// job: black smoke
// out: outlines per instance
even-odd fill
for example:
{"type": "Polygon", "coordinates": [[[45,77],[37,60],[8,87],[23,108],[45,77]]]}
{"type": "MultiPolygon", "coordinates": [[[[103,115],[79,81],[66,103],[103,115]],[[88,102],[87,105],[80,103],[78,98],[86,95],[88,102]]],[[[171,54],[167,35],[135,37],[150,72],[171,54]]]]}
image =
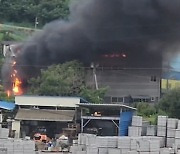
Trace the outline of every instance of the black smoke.
{"type": "MultiPolygon", "coordinates": [[[[84,63],[85,65],[89,65],[93,61],[101,61],[101,55],[109,53],[124,53],[127,55],[126,62],[126,67],[140,67],[157,68],[161,67],[163,55],[169,52],[177,52],[179,48],[180,33],[179,29],[180,21],[180,0],[73,0],[70,4],[70,15],[67,21],[59,20],[54,21],[44,26],[43,30],[37,33],[31,38],[25,41],[21,52],[16,56],[18,69],[22,76],[26,79],[36,74],[40,68],[42,68],[52,64],[62,63],[66,61],[77,59],[84,63]]],[[[114,61],[118,61],[121,67],[121,59],[111,60],[113,62],[107,64],[112,66],[114,61]]],[[[106,65],[108,59],[104,59],[103,65],[106,65]]]]}

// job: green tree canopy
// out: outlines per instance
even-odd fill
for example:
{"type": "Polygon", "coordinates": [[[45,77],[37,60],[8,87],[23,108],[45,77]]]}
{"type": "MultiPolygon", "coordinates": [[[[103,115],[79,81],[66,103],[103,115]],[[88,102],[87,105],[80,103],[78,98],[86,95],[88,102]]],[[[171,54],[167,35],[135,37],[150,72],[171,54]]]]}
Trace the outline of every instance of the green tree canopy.
{"type": "Polygon", "coordinates": [[[79,96],[84,98],[93,103],[101,103],[105,94],[106,90],[104,88],[97,90],[91,89],[85,85],[85,70],[82,64],[76,61],[71,61],[61,64],[49,66],[47,70],[41,70],[41,74],[37,78],[33,78],[29,80],[30,87],[29,90],[30,95],[31,94],[41,95],[52,96],[79,96]]]}
{"type": "Polygon", "coordinates": [[[171,117],[180,118],[180,88],[176,88],[178,89],[174,89],[170,91],[166,94],[163,97],[159,103],[159,108],[161,109],[171,117]]]}
{"type": "Polygon", "coordinates": [[[0,16],[1,22],[3,21],[23,23],[23,22],[30,23],[33,25],[34,25],[35,19],[35,17],[38,17],[38,19],[41,25],[42,25],[55,19],[62,18],[60,19],[66,18],[69,13],[69,9],[68,6],[69,0],[1,0],[0,3],[0,16]]]}

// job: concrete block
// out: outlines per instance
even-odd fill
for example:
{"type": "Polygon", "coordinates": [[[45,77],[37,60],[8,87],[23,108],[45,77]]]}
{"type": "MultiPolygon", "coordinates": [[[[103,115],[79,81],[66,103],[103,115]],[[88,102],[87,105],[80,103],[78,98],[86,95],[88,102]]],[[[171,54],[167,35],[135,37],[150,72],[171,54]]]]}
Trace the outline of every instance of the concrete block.
{"type": "Polygon", "coordinates": [[[175,138],[176,129],[171,128],[167,128],[167,137],[171,138],[175,138]]]}
{"type": "Polygon", "coordinates": [[[139,152],[139,154],[150,154],[150,152],[139,152]]]}
{"type": "Polygon", "coordinates": [[[137,126],[142,127],[142,117],[140,116],[133,116],[132,121],[132,126],[137,126]]]}
{"type": "Polygon", "coordinates": [[[160,149],[160,154],[170,154],[170,149],[168,148],[164,148],[160,149]]]}
{"type": "Polygon", "coordinates": [[[180,139],[179,138],[175,138],[175,146],[178,148],[180,148],[180,139]]]}
{"type": "Polygon", "coordinates": [[[178,120],[177,129],[179,129],[180,131],[180,120],[178,120]]]}
{"type": "Polygon", "coordinates": [[[150,145],[148,146],[150,146],[149,151],[152,152],[159,152],[160,150],[160,141],[158,140],[149,140],[150,145]]]}
{"type": "Polygon", "coordinates": [[[166,127],[167,125],[167,118],[169,117],[165,116],[158,116],[158,120],[157,125],[162,127],[166,127]]]}
{"type": "Polygon", "coordinates": [[[121,151],[121,149],[115,148],[108,148],[108,154],[122,154],[121,151]]]}
{"type": "Polygon", "coordinates": [[[150,142],[147,140],[141,140],[137,141],[137,151],[140,152],[149,152],[150,150],[150,142]]]}
{"type": "Polygon", "coordinates": [[[128,151],[128,154],[138,154],[138,152],[136,151],[128,151]]]}
{"type": "Polygon", "coordinates": [[[177,128],[178,120],[179,119],[172,118],[168,118],[167,123],[167,128],[171,128],[176,129],[177,128]]]}
{"type": "Polygon", "coordinates": [[[7,148],[0,148],[0,154],[7,154],[7,148]]]}
{"type": "Polygon", "coordinates": [[[166,127],[163,127],[159,126],[157,128],[157,136],[162,137],[166,137],[166,130],[167,132],[166,127]]]}
{"type": "Polygon", "coordinates": [[[147,126],[147,131],[146,135],[149,136],[156,136],[157,132],[157,126],[153,125],[149,125],[151,126],[147,126]]]}
{"type": "Polygon", "coordinates": [[[176,129],[175,132],[175,138],[180,138],[180,129],[176,129]]]}
{"type": "Polygon", "coordinates": [[[108,148],[98,148],[98,154],[108,154],[108,148]]]}
{"type": "Polygon", "coordinates": [[[130,149],[119,149],[121,150],[121,154],[127,154],[129,150],[130,149]]]}
{"type": "Polygon", "coordinates": [[[98,154],[98,148],[93,146],[88,146],[87,149],[87,154],[98,154]]]}
{"type": "Polygon", "coordinates": [[[118,148],[121,149],[130,149],[131,139],[130,137],[119,137],[118,140],[118,148]]]}
{"type": "Polygon", "coordinates": [[[166,143],[166,147],[171,148],[172,148],[175,143],[175,138],[167,138],[166,143]]]}
{"type": "Polygon", "coordinates": [[[142,127],[130,126],[128,129],[128,136],[132,137],[136,137],[141,136],[142,131],[142,127]]]}

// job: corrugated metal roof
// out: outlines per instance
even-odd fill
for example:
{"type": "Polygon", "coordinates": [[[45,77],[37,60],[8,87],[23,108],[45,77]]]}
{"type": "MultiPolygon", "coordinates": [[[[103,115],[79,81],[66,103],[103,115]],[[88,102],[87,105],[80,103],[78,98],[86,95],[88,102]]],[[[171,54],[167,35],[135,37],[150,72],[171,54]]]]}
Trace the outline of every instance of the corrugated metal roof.
{"type": "Polygon", "coordinates": [[[77,105],[81,107],[92,108],[97,108],[95,109],[99,108],[97,109],[101,108],[102,110],[102,108],[111,110],[114,109],[124,109],[135,110],[137,109],[123,104],[98,104],[86,103],[82,103],[77,105]]]}
{"type": "Polygon", "coordinates": [[[16,115],[15,119],[18,120],[29,120],[46,121],[60,121],[64,122],[73,121],[74,116],[75,114],[75,110],[50,110],[34,109],[19,109],[16,115]]]}
{"type": "Polygon", "coordinates": [[[79,97],[62,97],[46,96],[16,96],[15,99],[15,104],[18,105],[36,106],[44,106],[61,107],[77,107],[77,104],[81,103],[79,102],[84,102],[86,101],[79,97]]]}
{"type": "Polygon", "coordinates": [[[1,109],[12,110],[15,108],[15,103],[3,101],[0,101],[0,107],[1,109]]]}

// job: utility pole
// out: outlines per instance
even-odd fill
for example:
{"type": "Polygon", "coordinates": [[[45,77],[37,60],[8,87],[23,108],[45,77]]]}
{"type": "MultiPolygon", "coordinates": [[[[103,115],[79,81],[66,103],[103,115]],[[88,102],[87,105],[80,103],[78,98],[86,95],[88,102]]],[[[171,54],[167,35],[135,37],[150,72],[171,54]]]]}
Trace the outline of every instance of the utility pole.
{"type": "Polygon", "coordinates": [[[96,69],[97,66],[93,65],[95,64],[93,63],[92,62],[91,67],[93,70],[93,75],[95,83],[95,87],[97,91],[99,89],[97,80],[96,69]]]}
{"type": "Polygon", "coordinates": [[[37,15],[35,18],[35,23],[34,28],[37,29],[37,25],[39,24],[38,21],[37,15]]]}
{"type": "Polygon", "coordinates": [[[166,90],[168,93],[169,89],[169,81],[170,69],[170,65],[168,60],[168,66],[167,75],[166,86],[166,90]]]}

